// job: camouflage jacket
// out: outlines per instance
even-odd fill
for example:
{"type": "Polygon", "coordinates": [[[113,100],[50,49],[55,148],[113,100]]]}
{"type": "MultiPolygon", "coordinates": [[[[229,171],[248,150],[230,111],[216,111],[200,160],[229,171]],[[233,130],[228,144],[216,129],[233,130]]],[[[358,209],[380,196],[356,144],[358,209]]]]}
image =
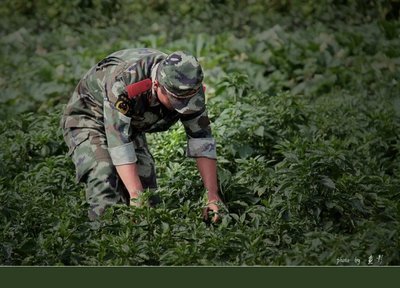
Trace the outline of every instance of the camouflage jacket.
{"type": "Polygon", "coordinates": [[[106,135],[108,150],[114,165],[133,163],[137,161],[133,141],[137,135],[147,132],[165,131],[180,119],[185,129],[187,137],[187,157],[201,157],[216,158],[216,145],[211,133],[210,123],[205,105],[198,113],[185,115],[166,109],[159,101],[152,88],[150,87],[132,99],[127,97],[127,86],[154,77],[154,67],[168,55],[156,50],[144,49],[128,49],[116,52],[108,56],[89,70],[79,83],[64,111],[63,122],[63,128],[75,130],[84,129],[93,129],[102,132],[106,135]]]}

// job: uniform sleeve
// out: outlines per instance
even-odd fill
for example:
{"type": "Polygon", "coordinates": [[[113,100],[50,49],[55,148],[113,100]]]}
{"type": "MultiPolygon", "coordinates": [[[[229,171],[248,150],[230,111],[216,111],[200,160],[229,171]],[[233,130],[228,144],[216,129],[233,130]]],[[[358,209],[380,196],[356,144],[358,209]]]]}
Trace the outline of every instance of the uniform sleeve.
{"type": "MultiPolygon", "coordinates": [[[[151,69],[156,62],[165,57],[164,55],[154,50],[143,49],[134,51],[126,50],[118,56],[124,61],[115,66],[111,66],[107,69],[105,91],[104,112],[105,131],[108,144],[108,150],[114,165],[120,165],[133,163],[137,162],[137,157],[135,151],[134,144],[131,136],[137,131],[132,131],[131,121],[130,117],[135,110],[138,102],[128,98],[128,86],[150,77],[151,69]],[[125,62],[122,58],[130,60],[125,62]]],[[[113,62],[117,57],[111,57],[113,62]]]]}
{"type": "Polygon", "coordinates": [[[215,140],[212,136],[209,117],[206,108],[203,111],[194,117],[190,117],[189,119],[182,118],[181,121],[184,126],[186,132],[187,138],[187,156],[193,158],[204,157],[213,159],[217,159],[216,152],[216,145],[215,140]]]}
{"type": "Polygon", "coordinates": [[[136,163],[137,159],[133,143],[130,139],[132,134],[131,127],[131,118],[120,112],[115,106],[112,100],[119,93],[124,93],[125,86],[120,82],[118,82],[113,85],[111,93],[113,97],[108,98],[104,102],[104,120],[106,139],[107,137],[108,150],[111,158],[114,165],[120,165],[136,163]]]}
{"type": "Polygon", "coordinates": [[[115,108],[113,104],[108,101],[104,101],[104,119],[106,135],[108,146],[108,150],[114,165],[120,165],[134,163],[137,161],[134,146],[132,141],[130,141],[131,131],[130,123],[131,119],[123,114],[115,108]]]}

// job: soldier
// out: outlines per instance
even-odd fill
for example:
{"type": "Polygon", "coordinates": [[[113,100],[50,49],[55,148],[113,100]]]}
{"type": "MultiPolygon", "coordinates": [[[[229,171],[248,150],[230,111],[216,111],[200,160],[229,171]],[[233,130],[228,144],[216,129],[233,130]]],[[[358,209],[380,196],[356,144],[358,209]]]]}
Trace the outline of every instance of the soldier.
{"type": "Polygon", "coordinates": [[[218,212],[221,208],[222,202],[218,192],[215,141],[211,133],[210,124],[205,103],[202,68],[195,57],[180,50],[169,55],[156,50],[143,48],[118,51],[108,56],[90,69],[80,81],[66,107],[61,122],[64,133],[64,138],[69,148],[69,153],[75,165],[77,181],[86,183],[86,198],[89,205],[88,215],[91,220],[98,219],[104,212],[107,207],[120,202],[133,206],[141,205],[139,198],[144,189],[157,189],[154,159],[148,149],[145,133],[165,131],[179,120],[184,126],[187,137],[187,156],[195,159],[207,193],[207,200],[204,217],[207,218],[208,211],[215,212],[215,216],[211,220],[215,222],[219,219],[218,212]]]}

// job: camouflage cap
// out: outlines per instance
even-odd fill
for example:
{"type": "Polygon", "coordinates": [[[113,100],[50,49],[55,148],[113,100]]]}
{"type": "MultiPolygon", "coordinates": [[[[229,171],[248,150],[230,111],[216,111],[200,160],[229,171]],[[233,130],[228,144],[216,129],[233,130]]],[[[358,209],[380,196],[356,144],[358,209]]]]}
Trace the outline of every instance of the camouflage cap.
{"type": "Polygon", "coordinates": [[[202,82],[204,77],[202,69],[198,61],[194,56],[182,51],[176,51],[167,56],[164,60],[160,62],[157,73],[157,79],[161,85],[166,89],[168,97],[174,109],[182,114],[189,114],[197,112],[203,109],[205,104],[205,97],[202,82]]]}

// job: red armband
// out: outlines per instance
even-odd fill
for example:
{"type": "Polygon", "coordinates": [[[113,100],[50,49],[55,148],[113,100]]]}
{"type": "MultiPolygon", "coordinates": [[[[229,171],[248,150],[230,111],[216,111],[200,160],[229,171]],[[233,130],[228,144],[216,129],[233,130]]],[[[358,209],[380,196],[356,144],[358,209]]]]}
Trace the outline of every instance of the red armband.
{"type": "Polygon", "coordinates": [[[126,85],[126,90],[128,94],[128,98],[131,99],[136,97],[141,94],[150,90],[152,86],[152,82],[151,79],[145,79],[140,81],[127,86],[126,85]]]}

